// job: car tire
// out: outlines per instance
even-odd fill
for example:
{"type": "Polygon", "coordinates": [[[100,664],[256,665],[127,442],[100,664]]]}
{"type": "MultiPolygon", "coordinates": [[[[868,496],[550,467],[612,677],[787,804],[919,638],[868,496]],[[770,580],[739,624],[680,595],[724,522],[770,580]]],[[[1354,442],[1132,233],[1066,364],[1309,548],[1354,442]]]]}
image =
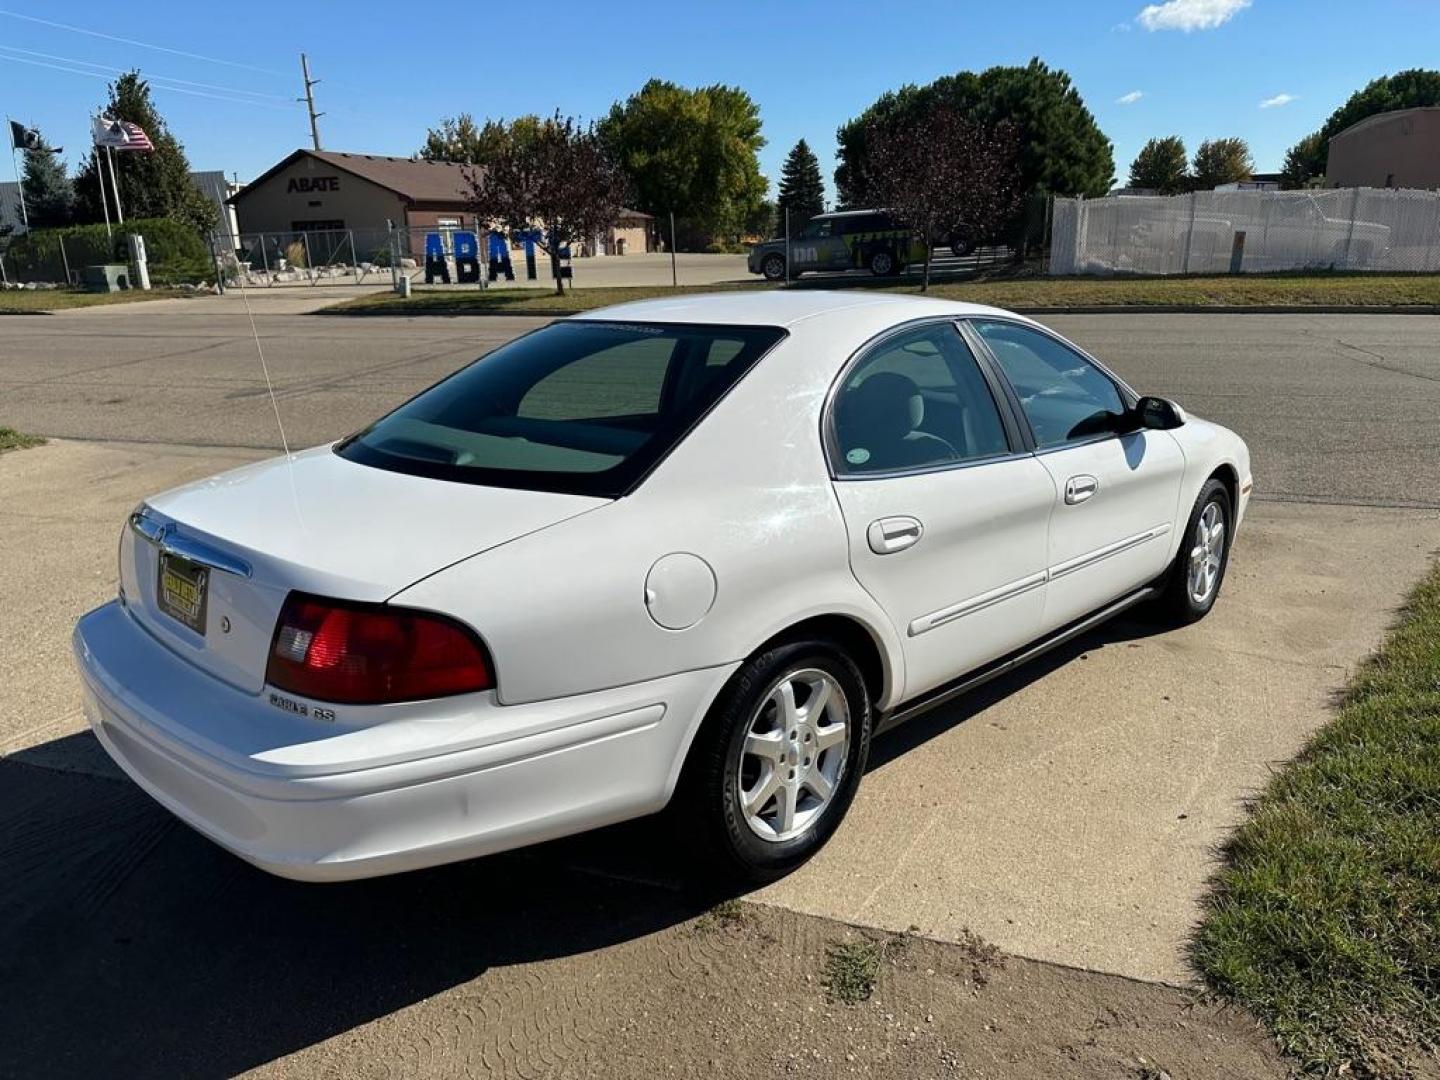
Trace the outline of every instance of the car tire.
{"type": "Polygon", "coordinates": [[[683,843],[693,846],[698,832],[705,874],[761,884],[782,877],[808,860],[833,834],[850,806],[867,762],[873,715],[863,676],[851,657],[832,643],[820,639],[779,644],[746,660],[727,682],[701,725],[686,765],[676,820],[683,843]],[[844,742],[833,742],[836,723],[845,723],[844,742]],[[826,690],[820,713],[812,715],[821,686],[826,690]]]}
{"type": "Polygon", "coordinates": [[[964,258],[970,255],[976,250],[977,246],[973,239],[967,234],[961,233],[952,237],[950,244],[950,249],[953,256],[957,258],[964,258]]]}
{"type": "Polygon", "coordinates": [[[761,268],[763,276],[770,281],[775,282],[784,280],[786,273],[785,260],[783,256],[778,254],[769,254],[762,261],[761,268]]]}
{"type": "Polygon", "coordinates": [[[1156,604],[1156,612],[1165,623],[1178,626],[1193,623],[1208,614],[1217,599],[1226,572],[1234,529],[1233,506],[1228,488],[1219,479],[1211,478],[1202,488],[1189,517],[1174,561],[1164,580],[1163,591],[1156,604]]]}
{"type": "Polygon", "coordinates": [[[868,262],[868,267],[873,275],[878,277],[889,276],[898,272],[899,268],[898,260],[890,250],[881,248],[871,253],[868,262]]]}

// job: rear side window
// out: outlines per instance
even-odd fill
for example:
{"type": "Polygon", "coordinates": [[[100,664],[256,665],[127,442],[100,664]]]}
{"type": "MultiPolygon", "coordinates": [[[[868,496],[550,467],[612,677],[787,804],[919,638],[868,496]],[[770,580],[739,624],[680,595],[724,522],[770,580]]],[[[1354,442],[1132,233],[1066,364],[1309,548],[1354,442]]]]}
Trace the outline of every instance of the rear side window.
{"type": "Polygon", "coordinates": [[[621,494],[684,437],[685,433],[784,335],[778,327],[654,325],[570,321],[558,323],[507,344],[426,391],[335,449],[350,460],[389,470],[470,483],[611,496],[621,494]]]}
{"type": "Polygon", "coordinates": [[[1127,408],[1115,383],[1085,357],[1050,336],[1032,328],[1009,322],[976,320],[971,324],[984,340],[1016,392],[1040,449],[1116,432],[1127,408]]]}
{"type": "Polygon", "coordinates": [[[834,462],[837,474],[852,475],[931,467],[1008,453],[1009,446],[995,400],[975,360],[954,326],[943,322],[903,332],[879,343],[847,376],[833,405],[833,428],[838,460],[834,462]]]}

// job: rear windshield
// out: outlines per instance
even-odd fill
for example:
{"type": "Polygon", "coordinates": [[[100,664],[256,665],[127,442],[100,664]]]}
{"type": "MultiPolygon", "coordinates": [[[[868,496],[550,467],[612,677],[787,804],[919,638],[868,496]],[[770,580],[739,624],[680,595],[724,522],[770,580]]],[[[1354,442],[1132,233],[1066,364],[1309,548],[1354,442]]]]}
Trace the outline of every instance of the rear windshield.
{"type": "Polygon", "coordinates": [[[616,497],[642,478],[784,333],[781,328],[568,321],[548,326],[497,349],[424,392],[335,449],[346,459],[385,469],[455,481],[616,497]]]}

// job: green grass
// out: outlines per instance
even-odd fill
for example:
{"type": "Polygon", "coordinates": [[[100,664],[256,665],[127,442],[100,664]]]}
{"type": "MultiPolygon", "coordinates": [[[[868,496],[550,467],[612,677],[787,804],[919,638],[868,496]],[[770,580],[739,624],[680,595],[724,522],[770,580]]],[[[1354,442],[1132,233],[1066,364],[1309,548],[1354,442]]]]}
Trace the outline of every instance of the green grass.
{"type": "Polygon", "coordinates": [[[826,947],[826,957],[821,982],[830,1000],[852,1005],[868,1000],[872,995],[883,963],[894,960],[905,950],[906,938],[902,935],[893,935],[877,941],[865,937],[857,940],[833,941],[826,947]]]}
{"type": "Polygon", "coordinates": [[[1280,1045],[1307,1069],[1360,1076],[1397,1077],[1414,1075],[1417,1061],[1436,1071],[1440,1052],[1440,568],[1438,564],[1409,598],[1402,620],[1381,650],[1354,678],[1333,721],[1318,733],[1299,757],[1276,774],[1232,842],[1192,948],[1196,965],[1214,989],[1248,1006],[1270,1026],[1280,1045]]]}
{"type": "Polygon", "coordinates": [[[0,453],[12,450],[26,449],[45,444],[46,440],[42,437],[26,434],[7,427],[0,426],[0,453]]]}
{"type": "MultiPolygon", "coordinates": [[[[1178,306],[1200,310],[1220,306],[1272,306],[1303,307],[1342,305],[1387,307],[1397,305],[1440,305],[1440,274],[1393,275],[1312,273],[1305,274],[1151,278],[1059,278],[1011,275],[931,284],[929,296],[1012,308],[1178,306]]],[[[734,291],[775,287],[758,281],[701,286],[660,286],[575,289],[562,297],[543,289],[499,288],[470,292],[415,292],[408,300],[385,292],[337,303],[325,311],[338,314],[478,314],[561,315],[634,300],[668,297],[683,293],[734,291]]],[[[814,287],[859,289],[900,294],[919,294],[918,283],[857,278],[814,282],[814,287]]],[[[792,289],[813,287],[804,279],[792,289]]]]}
{"type": "Polygon", "coordinates": [[[102,305],[121,304],[173,298],[189,298],[198,294],[189,291],[158,289],[148,291],[130,290],[114,293],[95,293],[56,289],[58,290],[6,290],[0,293],[0,314],[29,314],[102,305]]]}
{"type": "Polygon", "coordinates": [[[749,911],[744,902],[734,897],[720,902],[697,918],[694,929],[697,934],[706,934],[724,930],[743,928],[749,921],[749,911]]]}

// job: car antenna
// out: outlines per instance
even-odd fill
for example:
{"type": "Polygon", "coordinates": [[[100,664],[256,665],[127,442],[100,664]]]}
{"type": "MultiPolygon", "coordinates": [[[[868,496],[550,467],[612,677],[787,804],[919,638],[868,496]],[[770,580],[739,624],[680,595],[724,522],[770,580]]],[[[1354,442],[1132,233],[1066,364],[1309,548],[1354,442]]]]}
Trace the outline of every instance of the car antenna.
{"type": "MultiPolygon", "coordinates": [[[[248,291],[245,285],[243,273],[236,276],[239,283],[243,302],[264,377],[269,397],[274,413],[287,460],[292,456],[289,447],[272,382],[248,296],[248,291]]],[[[262,245],[264,241],[263,235],[261,241],[262,245]]]]}

